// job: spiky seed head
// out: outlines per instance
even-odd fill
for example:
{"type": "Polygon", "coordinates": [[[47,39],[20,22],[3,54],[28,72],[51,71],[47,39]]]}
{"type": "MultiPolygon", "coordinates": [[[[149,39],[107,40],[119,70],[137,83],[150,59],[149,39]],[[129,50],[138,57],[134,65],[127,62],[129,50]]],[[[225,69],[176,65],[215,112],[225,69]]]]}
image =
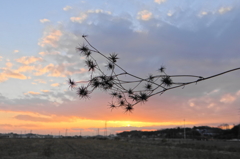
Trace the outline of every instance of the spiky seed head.
{"type": "Polygon", "coordinates": [[[110,105],[109,105],[111,110],[116,108],[117,107],[114,103],[110,103],[110,105]]]}
{"type": "Polygon", "coordinates": [[[121,99],[124,97],[120,94],[118,94],[118,98],[121,99]]]}
{"type": "Polygon", "coordinates": [[[102,75],[98,77],[103,81],[105,81],[107,77],[106,75],[102,75]]]}
{"type": "Polygon", "coordinates": [[[89,69],[89,71],[95,71],[97,65],[90,59],[87,59],[85,62],[86,64],[89,69]]]}
{"type": "Polygon", "coordinates": [[[125,105],[125,101],[124,100],[120,100],[119,102],[119,106],[124,106],[125,105]]]}
{"type": "Polygon", "coordinates": [[[100,87],[101,83],[98,79],[99,78],[92,78],[94,79],[90,80],[90,84],[93,88],[97,88],[100,87]]]}
{"type": "Polygon", "coordinates": [[[148,82],[145,86],[146,91],[147,90],[151,90],[152,89],[152,85],[149,83],[148,82]]]}
{"type": "Polygon", "coordinates": [[[68,80],[69,88],[74,89],[72,88],[76,87],[76,83],[74,81],[74,79],[73,81],[70,77],[68,80]]]}
{"type": "Polygon", "coordinates": [[[114,64],[110,62],[106,65],[106,66],[108,70],[113,70],[114,68],[114,64]]]}
{"type": "Polygon", "coordinates": [[[154,80],[154,76],[151,74],[149,74],[148,79],[148,81],[153,81],[154,80]]]}
{"type": "Polygon", "coordinates": [[[159,70],[161,73],[165,72],[165,68],[166,70],[165,66],[161,66],[159,69],[159,70]]]}
{"type": "Polygon", "coordinates": [[[111,56],[107,57],[112,61],[110,62],[116,63],[118,61],[116,60],[120,58],[117,57],[117,54],[113,53],[109,55],[111,56]]]}
{"type": "Polygon", "coordinates": [[[127,93],[130,95],[134,94],[133,93],[133,90],[130,88],[127,93]]]}
{"type": "Polygon", "coordinates": [[[148,98],[148,95],[146,93],[142,92],[140,92],[138,97],[138,101],[143,102],[141,103],[147,102],[148,98]]]}
{"type": "Polygon", "coordinates": [[[116,92],[112,92],[110,95],[113,97],[117,97],[118,95],[118,93],[116,92]]]}
{"type": "Polygon", "coordinates": [[[89,96],[90,92],[88,91],[86,87],[82,86],[78,88],[77,92],[78,96],[82,99],[85,98],[83,99],[89,98],[89,96]]]}
{"type": "Polygon", "coordinates": [[[132,113],[133,109],[134,109],[132,105],[131,104],[127,104],[127,106],[125,108],[125,112],[129,112],[132,113]]]}
{"type": "Polygon", "coordinates": [[[83,54],[84,55],[90,51],[88,47],[88,46],[83,44],[81,47],[77,47],[76,49],[81,53],[79,54],[83,54]]]}
{"type": "Polygon", "coordinates": [[[138,101],[139,99],[139,95],[137,94],[133,94],[129,96],[133,101],[138,101]]]}
{"type": "Polygon", "coordinates": [[[170,76],[164,76],[163,78],[162,76],[161,82],[162,82],[164,86],[170,87],[173,83],[172,78],[171,80],[170,76]]]}
{"type": "Polygon", "coordinates": [[[91,55],[91,51],[86,51],[88,52],[83,52],[83,54],[87,57],[89,57],[91,55]]]}

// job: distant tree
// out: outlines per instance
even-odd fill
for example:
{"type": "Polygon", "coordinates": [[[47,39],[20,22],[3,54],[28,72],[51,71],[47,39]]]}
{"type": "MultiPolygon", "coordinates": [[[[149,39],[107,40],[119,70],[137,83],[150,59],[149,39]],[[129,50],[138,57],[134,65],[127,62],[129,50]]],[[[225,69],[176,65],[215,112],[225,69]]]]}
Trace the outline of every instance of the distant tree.
{"type": "Polygon", "coordinates": [[[225,124],[220,124],[218,127],[218,128],[226,130],[229,129],[229,124],[223,123],[225,124]]]}
{"type": "Polygon", "coordinates": [[[118,54],[114,53],[107,55],[104,54],[97,49],[87,40],[87,36],[83,34],[82,38],[86,41],[87,45],[83,45],[76,48],[80,55],[85,56],[85,63],[87,68],[90,73],[90,77],[88,81],[84,82],[88,84],[76,88],[78,84],[83,82],[75,81],[69,77],[68,83],[70,88],[76,90],[78,96],[82,99],[90,98],[89,97],[91,93],[98,89],[109,92],[112,97],[112,100],[109,104],[110,108],[116,108],[120,107],[124,108],[126,112],[132,112],[136,104],[147,102],[149,98],[156,95],[160,95],[164,93],[169,90],[175,89],[180,87],[184,88],[184,86],[197,83],[206,80],[228,73],[234,71],[239,70],[240,68],[236,68],[213,75],[208,77],[204,77],[196,75],[170,75],[166,73],[166,68],[162,65],[158,70],[158,75],[149,74],[146,78],[139,77],[135,75],[128,72],[116,63],[119,59],[118,54]],[[99,55],[106,60],[106,64],[105,68],[95,59],[99,55]],[[186,82],[179,82],[176,80],[182,77],[191,79],[186,82]]]}

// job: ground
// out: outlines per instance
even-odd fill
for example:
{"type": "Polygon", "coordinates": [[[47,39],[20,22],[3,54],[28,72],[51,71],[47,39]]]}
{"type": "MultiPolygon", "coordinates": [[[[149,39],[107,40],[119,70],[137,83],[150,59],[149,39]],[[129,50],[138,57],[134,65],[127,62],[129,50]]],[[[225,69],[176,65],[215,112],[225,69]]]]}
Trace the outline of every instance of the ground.
{"type": "Polygon", "coordinates": [[[239,159],[240,153],[240,142],[218,141],[215,140],[211,141],[183,140],[179,140],[161,139],[157,140],[151,139],[136,139],[114,140],[83,139],[0,139],[0,159],[239,159]]]}

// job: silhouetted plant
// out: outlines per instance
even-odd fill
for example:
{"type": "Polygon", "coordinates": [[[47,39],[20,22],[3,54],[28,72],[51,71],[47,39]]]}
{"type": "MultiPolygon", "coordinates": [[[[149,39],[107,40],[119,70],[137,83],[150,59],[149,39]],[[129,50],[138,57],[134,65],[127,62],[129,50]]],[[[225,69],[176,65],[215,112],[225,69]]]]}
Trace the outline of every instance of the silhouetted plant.
{"type": "Polygon", "coordinates": [[[149,74],[150,75],[146,78],[139,77],[128,72],[121,67],[117,63],[118,58],[119,60],[118,54],[114,53],[110,54],[107,56],[98,50],[87,40],[87,36],[83,34],[83,38],[87,43],[89,45],[83,45],[75,49],[82,55],[86,58],[85,63],[88,69],[91,73],[90,80],[86,81],[87,85],[76,88],[76,87],[79,82],[75,82],[73,79],[69,78],[68,82],[70,89],[77,89],[77,93],[80,98],[83,99],[89,98],[89,95],[97,89],[100,89],[104,91],[110,91],[110,95],[112,96],[112,101],[109,105],[111,109],[120,107],[124,108],[126,112],[132,112],[134,108],[133,107],[139,103],[143,103],[147,102],[149,98],[153,96],[158,94],[160,95],[169,90],[206,80],[212,78],[234,71],[239,70],[240,68],[236,68],[212,76],[206,77],[199,76],[193,75],[167,75],[165,66],[161,66],[158,70],[159,74],[155,75],[149,74]],[[99,55],[106,60],[107,65],[103,66],[98,63],[94,55],[99,55]],[[194,78],[194,80],[187,82],[176,82],[175,78],[186,77],[194,78]],[[133,80],[126,80],[127,77],[131,77],[133,80]],[[103,71],[103,67],[107,68],[106,72],[103,71]]]}

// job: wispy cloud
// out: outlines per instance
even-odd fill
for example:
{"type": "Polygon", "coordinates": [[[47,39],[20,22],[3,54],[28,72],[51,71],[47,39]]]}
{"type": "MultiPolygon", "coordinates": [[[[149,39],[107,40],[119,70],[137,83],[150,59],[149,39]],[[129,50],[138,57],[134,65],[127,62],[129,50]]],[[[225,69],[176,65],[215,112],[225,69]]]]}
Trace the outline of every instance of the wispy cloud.
{"type": "Polygon", "coordinates": [[[27,75],[26,77],[25,75],[15,71],[7,69],[8,70],[4,70],[4,71],[0,73],[0,82],[2,82],[8,80],[10,78],[21,79],[22,80],[27,79],[27,75]]]}
{"type": "Polygon", "coordinates": [[[72,7],[71,6],[67,6],[62,9],[65,11],[67,11],[72,9],[72,7]]]}
{"type": "Polygon", "coordinates": [[[217,11],[221,14],[223,14],[232,10],[232,7],[222,7],[217,11]]]}
{"type": "Polygon", "coordinates": [[[43,37],[41,38],[39,43],[37,44],[40,45],[42,47],[49,45],[55,47],[57,47],[57,43],[60,39],[62,35],[62,32],[59,30],[53,30],[49,32],[45,32],[43,37]]]}
{"type": "Polygon", "coordinates": [[[59,83],[55,83],[50,85],[53,87],[58,87],[59,85],[59,83]]]}
{"type": "Polygon", "coordinates": [[[87,14],[81,14],[80,16],[76,17],[72,17],[69,19],[73,22],[76,22],[81,23],[87,18],[87,14]]]}
{"type": "Polygon", "coordinates": [[[25,95],[29,94],[34,95],[39,95],[41,93],[38,92],[30,91],[26,93],[24,93],[25,95]]]}
{"type": "Polygon", "coordinates": [[[40,22],[43,23],[50,22],[50,20],[48,19],[40,19],[40,22]]]}
{"type": "Polygon", "coordinates": [[[167,1],[165,0],[154,0],[155,3],[161,4],[167,1]]]}
{"type": "Polygon", "coordinates": [[[14,50],[13,53],[18,53],[20,51],[18,50],[14,50]]]}
{"type": "Polygon", "coordinates": [[[34,81],[38,82],[39,83],[46,84],[47,82],[45,80],[41,79],[35,79],[34,81]]]}
{"type": "Polygon", "coordinates": [[[30,57],[26,56],[23,56],[25,57],[22,57],[18,59],[14,60],[20,63],[28,65],[35,62],[44,60],[40,57],[28,56],[30,57]]]}
{"type": "Polygon", "coordinates": [[[51,92],[48,90],[40,90],[45,93],[51,92]]]}
{"type": "Polygon", "coordinates": [[[151,12],[147,10],[143,10],[143,11],[138,12],[138,19],[140,19],[146,21],[152,18],[152,13],[151,12]]]}

